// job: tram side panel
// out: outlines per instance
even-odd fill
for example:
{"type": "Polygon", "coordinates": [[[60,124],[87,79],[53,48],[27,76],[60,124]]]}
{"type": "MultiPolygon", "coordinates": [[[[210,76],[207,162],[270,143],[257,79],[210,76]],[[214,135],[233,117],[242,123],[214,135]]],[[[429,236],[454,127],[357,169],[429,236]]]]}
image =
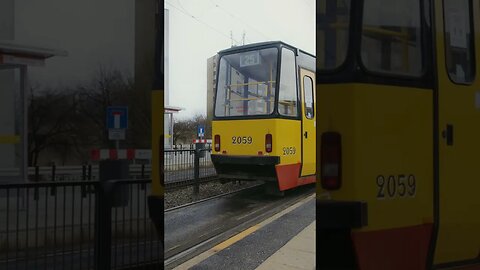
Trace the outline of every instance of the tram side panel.
{"type": "Polygon", "coordinates": [[[425,269],[429,243],[433,225],[433,184],[432,103],[432,91],[428,89],[419,89],[380,85],[358,84],[317,85],[318,116],[317,121],[317,154],[319,178],[317,184],[317,218],[327,232],[346,228],[350,235],[351,243],[359,269],[425,269]],[[332,183],[324,182],[322,187],[322,178],[331,167],[322,155],[322,147],[326,148],[330,142],[324,134],[333,133],[340,135],[341,147],[340,170],[341,186],[336,190],[324,186],[332,183]]]}
{"type": "Polygon", "coordinates": [[[436,35],[438,71],[439,149],[439,228],[435,251],[434,265],[454,264],[459,265],[479,262],[480,244],[480,200],[478,194],[480,186],[478,165],[480,149],[480,144],[478,140],[480,136],[480,101],[479,96],[480,82],[478,73],[480,60],[480,28],[475,26],[480,25],[480,4],[476,1],[455,1],[450,0],[436,2],[436,35]],[[451,18],[458,18],[457,22],[451,18]]]}

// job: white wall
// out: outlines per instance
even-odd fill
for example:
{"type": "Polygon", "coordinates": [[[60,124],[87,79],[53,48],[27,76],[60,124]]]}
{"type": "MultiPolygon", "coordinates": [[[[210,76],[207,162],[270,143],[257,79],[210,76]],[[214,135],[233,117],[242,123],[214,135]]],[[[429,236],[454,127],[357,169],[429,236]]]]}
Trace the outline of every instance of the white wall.
{"type": "MultiPolygon", "coordinates": [[[[15,99],[14,95],[15,91],[14,70],[0,70],[0,136],[10,136],[17,135],[15,131],[15,99]]],[[[15,145],[9,144],[0,144],[0,168],[12,168],[15,164],[15,145]]]]}
{"type": "MultiPolygon", "coordinates": [[[[15,90],[18,90],[18,86],[15,81],[15,70],[0,69],[0,136],[10,136],[17,135],[15,129],[15,90]]],[[[8,40],[10,41],[14,39],[14,0],[0,0],[0,40],[8,40]]],[[[19,163],[16,156],[16,149],[20,146],[9,144],[0,144],[0,168],[14,168],[19,163]]]]}
{"type": "Polygon", "coordinates": [[[171,113],[166,113],[168,112],[164,113],[164,148],[167,149],[171,149],[173,146],[173,114],[171,113]]]}

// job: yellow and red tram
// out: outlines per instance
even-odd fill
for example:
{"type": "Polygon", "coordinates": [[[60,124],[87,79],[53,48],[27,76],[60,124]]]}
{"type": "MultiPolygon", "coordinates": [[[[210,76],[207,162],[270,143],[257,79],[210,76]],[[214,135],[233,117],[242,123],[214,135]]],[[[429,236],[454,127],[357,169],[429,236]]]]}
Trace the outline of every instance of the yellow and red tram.
{"type": "Polygon", "coordinates": [[[266,42],[230,48],[219,52],[219,59],[212,131],[214,148],[211,157],[219,177],[230,179],[263,180],[267,182],[267,191],[276,194],[281,193],[285,190],[316,181],[316,145],[315,124],[316,120],[315,109],[315,57],[283,42],[266,42]]]}
{"type": "Polygon", "coordinates": [[[480,2],[471,0],[318,0],[317,5],[317,62],[316,66],[317,92],[317,159],[318,163],[317,206],[317,238],[318,269],[436,269],[480,263],[480,196],[480,171],[478,167],[480,148],[480,80],[476,66],[480,52],[480,2]]]}

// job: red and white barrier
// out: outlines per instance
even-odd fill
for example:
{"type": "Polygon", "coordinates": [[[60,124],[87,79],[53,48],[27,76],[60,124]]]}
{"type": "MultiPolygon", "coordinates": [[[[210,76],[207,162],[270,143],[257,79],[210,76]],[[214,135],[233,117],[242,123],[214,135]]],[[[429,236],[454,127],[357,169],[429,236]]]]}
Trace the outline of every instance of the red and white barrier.
{"type": "Polygon", "coordinates": [[[194,145],[196,143],[211,143],[212,140],[210,139],[194,139],[193,141],[194,145]]]}
{"type": "Polygon", "coordinates": [[[120,159],[134,160],[135,159],[151,159],[151,150],[139,149],[93,149],[91,152],[91,160],[94,161],[109,159],[115,160],[120,159]]]}

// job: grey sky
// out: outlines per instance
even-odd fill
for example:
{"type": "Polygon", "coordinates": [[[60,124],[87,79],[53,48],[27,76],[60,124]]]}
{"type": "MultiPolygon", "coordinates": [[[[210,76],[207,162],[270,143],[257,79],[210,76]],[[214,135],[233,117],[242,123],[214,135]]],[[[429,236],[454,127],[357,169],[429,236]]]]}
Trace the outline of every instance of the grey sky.
{"type": "Polygon", "coordinates": [[[230,31],[234,32],[232,37],[241,43],[244,30],[246,34],[245,44],[274,40],[280,40],[306,51],[315,54],[315,0],[309,0],[186,0],[165,0],[165,8],[169,10],[170,16],[170,106],[184,107],[184,111],[175,116],[179,118],[187,118],[195,114],[206,114],[206,95],[207,79],[206,60],[221,50],[231,47],[230,31]]]}
{"type": "Polygon", "coordinates": [[[106,68],[114,68],[133,76],[134,66],[134,20],[135,0],[84,0],[80,1],[74,0],[15,0],[15,42],[42,47],[65,50],[70,54],[66,57],[58,57],[47,60],[46,67],[31,67],[30,72],[30,78],[33,83],[38,82],[43,85],[60,86],[74,86],[78,83],[82,83],[91,79],[93,74],[97,71],[100,65],[106,68]]]}

